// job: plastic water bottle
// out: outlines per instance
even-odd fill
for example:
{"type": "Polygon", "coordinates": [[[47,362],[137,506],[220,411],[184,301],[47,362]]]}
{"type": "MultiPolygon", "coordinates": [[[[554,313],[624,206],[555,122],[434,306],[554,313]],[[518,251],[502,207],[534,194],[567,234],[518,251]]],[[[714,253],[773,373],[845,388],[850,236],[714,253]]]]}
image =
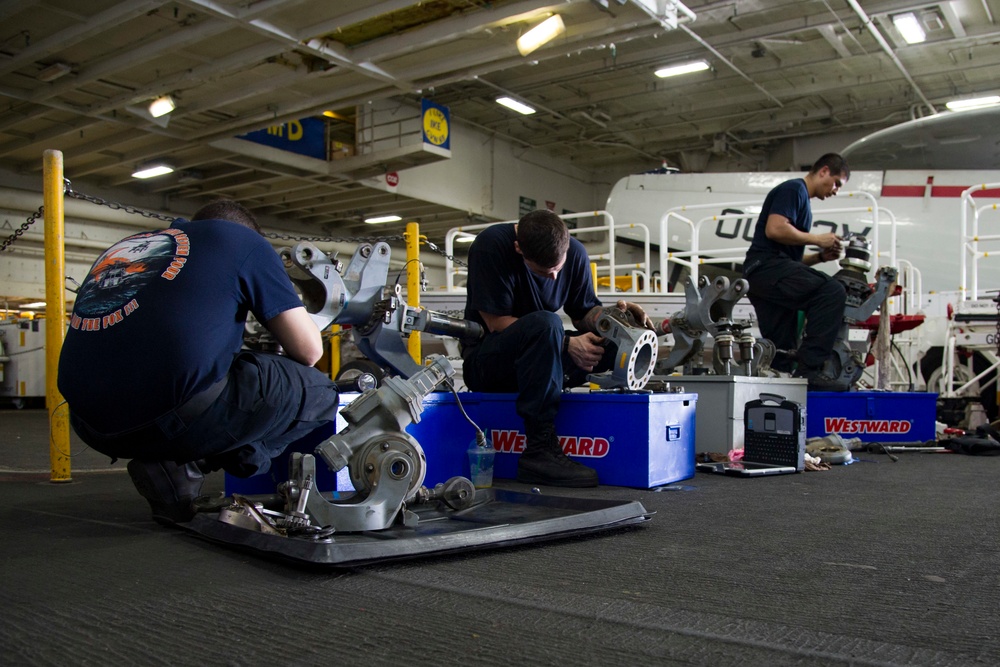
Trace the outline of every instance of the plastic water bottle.
{"type": "Polygon", "coordinates": [[[480,489],[490,488],[492,485],[494,461],[496,452],[491,441],[487,440],[483,434],[479,433],[471,442],[468,450],[468,454],[470,466],[471,480],[475,488],[480,489]]]}

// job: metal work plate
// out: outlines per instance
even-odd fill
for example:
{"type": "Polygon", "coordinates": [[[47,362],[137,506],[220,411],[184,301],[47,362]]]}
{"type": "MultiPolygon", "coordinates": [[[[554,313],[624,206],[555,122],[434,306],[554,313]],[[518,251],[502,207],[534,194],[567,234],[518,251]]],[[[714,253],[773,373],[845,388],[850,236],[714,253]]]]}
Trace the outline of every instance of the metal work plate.
{"type": "Polygon", "coordinates": [[[332,567],[346,567],[543,541],[601,531],[644,522],[652,517],[640,502],[574,498],[522,493],[498,489],[477,490],[475,505],[460,512],[431,507],[414,510],[421,520],[414,529],[400,526],[380,531],[335,534],[326,540],[318,541],[264,534],[219,521],[216,513],[200,513],[190,522],[179,526],[210,540],[267,557],[307,564],[332,567]]]}

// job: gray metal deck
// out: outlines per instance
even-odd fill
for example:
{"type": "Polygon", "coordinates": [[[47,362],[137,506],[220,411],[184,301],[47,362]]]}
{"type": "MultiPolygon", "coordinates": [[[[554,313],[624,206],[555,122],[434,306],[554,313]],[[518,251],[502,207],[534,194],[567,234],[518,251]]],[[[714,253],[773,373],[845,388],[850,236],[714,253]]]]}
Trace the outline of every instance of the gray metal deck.
{"type": "MultiPolygon", "coordinates": [[[[582,498],[638,500],[656,516],[642,525],[549,543],[336,571],[308,569],[254,557],[154,523],[119,461],[109,473],[107,460],[87,451],[73,458],[73,483],[49,484],[44,411],[0,410],[0,514],[4,533],[0,593],[0,663],[11,665],[309,665],[492,664],[515,665],[838,665],[1000,665],[1000,638],[995,628],[1000,599],[1000,547],[996,482],[1000,459],[944,454],[901,454],[898,464],[879,454],[829,472],[747,479],[702,474],[661,491],[605,487],[559,493],[582,498]]],[[[524,492],[525,486],[501,481],[500,487],[524,492]]],[[[221,490],[222,480],[209,477],[210,489],[221,490]]]]}

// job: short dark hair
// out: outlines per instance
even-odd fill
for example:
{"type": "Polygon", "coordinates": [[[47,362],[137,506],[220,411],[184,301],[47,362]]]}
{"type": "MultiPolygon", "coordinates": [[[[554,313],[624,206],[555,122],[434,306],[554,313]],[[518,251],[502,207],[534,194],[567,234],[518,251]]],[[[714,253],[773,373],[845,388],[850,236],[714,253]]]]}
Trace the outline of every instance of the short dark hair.
{"type": "Polygon", "coordinates": [[[823,167],[827,167],[832,175],[841,176],[846,180],[850,178],[850,170],[845,158],[838,154],[834,153],[827,153],[820,157],[813,165],[809,173],[814,174],[818,173],[823,167]]]}
{"type": "Polygon", "coordinates": [[[217,219],[229,221],[243,225],[257,232],[262,234],[260,226],[255,217],[248,209],[236,201],[228,199],[218,199],[199,208],[191,218],[192,221],[217,219]]]}
{"type": "Polygon", "coordinates": [[[569,232],[563,220],[551,211],[543,209],[530,212],[519,220],[517,230],[517,243],[525,259],[535,263],[542,267],[549,268],[558,265],[566,253],[569,245],[569,232]]]}

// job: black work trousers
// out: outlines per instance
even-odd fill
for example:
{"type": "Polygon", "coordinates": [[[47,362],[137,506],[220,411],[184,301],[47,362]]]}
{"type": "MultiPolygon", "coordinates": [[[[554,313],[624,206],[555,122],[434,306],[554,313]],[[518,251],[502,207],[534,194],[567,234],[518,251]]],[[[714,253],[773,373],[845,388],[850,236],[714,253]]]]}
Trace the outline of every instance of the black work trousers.
{"type": "Polygon", "coordinates": [[[267,472],[273,459],[293,443],[304,446],[320,442],[334,433],[338,406],[338,392],[329,377],[314,368],[305,366],[289,358],[273,354],[244,351],[236,357],[229,371],[229,383],[203,413],[186,420],[175,418],[161,418],[140,427],[116,434],[103,434],[92,429],[77,415],[71,413],[70,420],[81,439],[97,451],[114,458],[137,458],[151,460],[170,460],[182,463],[203,459],[209,469],[223,469],[237,477],[247,477],[267,472]]]}
{"type": "MultiPolygon", "coordinates": [[[[799,370],[818,370],[829,357],[843,320],[847,292],[842,284],[827,274],[786,257],[774,257],[755,262],[750,272],[744,275],[750,286],[748,297],[756,312],[762,336],[772,341],[779,350],[797,350],[799,370]],[[801,344],[797,342],[798,311],[804,311],[806,322],[801,344]]],[[[790,372],[792,368],[791,361],[778,357],[772,365],[776,370],[790,372]]]]}
{"type": "Polygon", "coordinates": [[[615,356],[615,346],[609,343],[600,364],[591,371],[586,371],[575,365],[563,348],[563,340],[567,334],[558,315],[547,311],[538,311],[522,317],[500,332],[487,334],[480,343],[463,354],[463,377],[466,385],[471,391],[509,393],[517,393],[516,412],[522,419],[553,423],[558,411],[563,388],[583,385],[589,373],[602,372],[611,369],[615,356]]]}

